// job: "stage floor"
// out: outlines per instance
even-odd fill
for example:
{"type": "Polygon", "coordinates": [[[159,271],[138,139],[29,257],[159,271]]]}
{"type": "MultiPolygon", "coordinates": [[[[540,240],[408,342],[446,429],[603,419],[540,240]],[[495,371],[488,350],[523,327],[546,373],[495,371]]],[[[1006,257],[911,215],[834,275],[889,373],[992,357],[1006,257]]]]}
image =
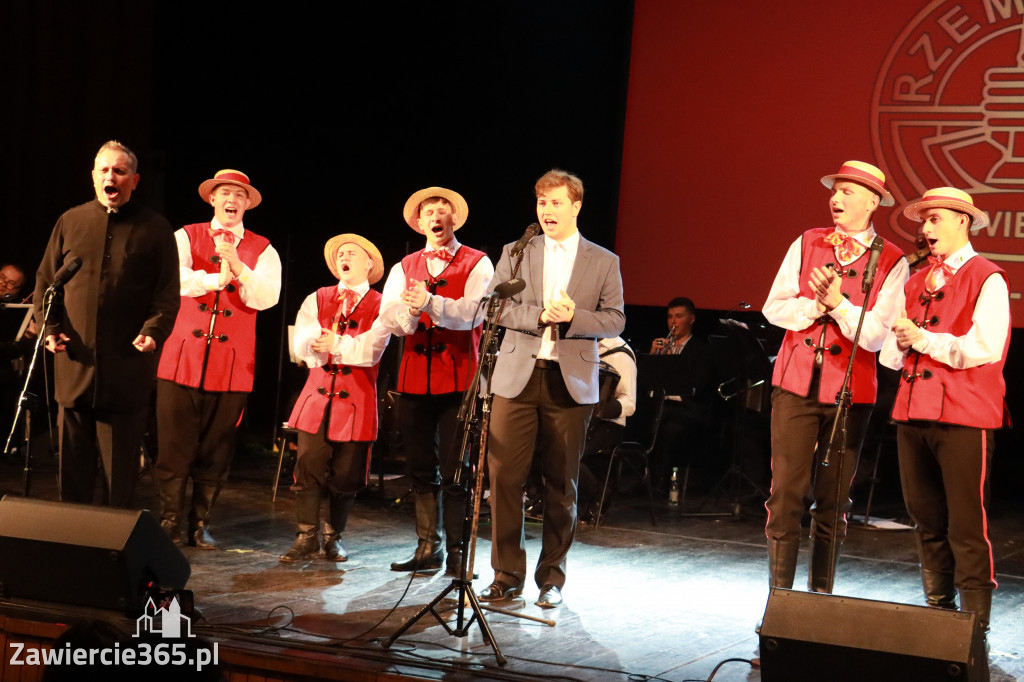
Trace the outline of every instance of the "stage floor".
{"type": "MultiPolygon", "coordinates": [[[[338,656],[340,664],[364,675],[345,679],[412,679],[705,680],[725,659],[714,681],[760,680],[759,670],[750,666],[759,642],[753,628],[763,615],[768,595],[762,505],[755,499],[743,500],[741,517],[685,517],[660,504],[657,527],[651,527],[644,497],[622,498],[600,529],[581,525],[569,559],[564,605],[548,611],[534,606],[538,588],[529,582],[522,598],[507,607],[515,612],[555,620],[554,626],[487,611],[486,618],[508,663],[501,669],[475,623],[467,637],[452,636],[428,614],[385,651],[379,644],[452,582],[441,575],[414,578],[388,570],[390,562],[406,558],[416,543],[405,478],[391,478],[382,492],[374,488],[361,493],[343,540],[351,560],[337,564],[320,559],[288,566],[277,561],[293,540],[293,496],[284,484],[271,502],[271,482],[277,457],[238,456],[230,485],[223,492],[210,530],[221,546],[218,551],[183,550],[193,566],[189,588],[194,591],[202,635],[227,639],[248,638],[252,647],[279,647],[292,655],[338,656]]],[[[993,607],[990,660],[993,681],[1024,680],[1024,511],[1018,506],[992,509],[991,526],[999,583],[993,607]]],[[[836,579],[835,594],[920,606],[922,598],[911,532],[854,528],[845,546],[836,579]]],[[[489,528],[484,518],[477,551],[478,590],[491,582],[489,528]]],[[[3,494],[22,494],[21,463],[0,461],[0,482],[3,494]]],[[[32,497],[56,498],[53,465],[34,471],[32,497]]],[[[541,525],[527,525],[527,548],[531,569],[539,550],[541,525]]],[[[140,482],[139,503],[155,509],[153,482],[145,475],[140,482]]],[[[903,515],[899,501],[881,501],[874,508],[882,517],[903,515]]],[[[729,511],[729,500],[710,501],[703,510],[729,511]]],[[[806,578],[806,545],[797,573],[798,588],[806,578]]],[[[695,511],[699,499],[686,502],[683,511],[695,511]]],[[[455,599],[441,603],[454,610],[455,599]]]]}

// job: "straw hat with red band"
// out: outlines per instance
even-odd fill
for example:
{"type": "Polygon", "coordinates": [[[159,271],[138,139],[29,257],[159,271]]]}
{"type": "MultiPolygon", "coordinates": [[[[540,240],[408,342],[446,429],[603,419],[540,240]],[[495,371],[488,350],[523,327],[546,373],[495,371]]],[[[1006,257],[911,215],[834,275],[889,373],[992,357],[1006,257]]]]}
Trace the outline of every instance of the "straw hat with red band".
{"type": "Polygon", "coordinates": [[[933,208],[943,208],[967,214],[972,218],[971,230],[978,230],[989,226],[989,221],[987,213],[975,207],[972,197],[964,191],[950,187],[941,187],[926,191],[921,199],[908,205],[904,209],[904,215],[909,219],[920,222],[925,219],[920,216],[923,211],[933,208]]]}
{"type": "Polygon", "coordinates": [[[231,169],[225,169],[217,172],[214,178],[202,182],[199,187],[199,194],[204,201],[208,202],[211,195],[216,187],[223,184],[235,185],[244,189],[247,193],[250,201],[247,209],[252,209],[259,205],[262,198],[260,192],[250,184],[249,177],[240,171],[231,169]]]}
{"type": "Polygon", "coordinates": [[[357,234],[347,233],[332,237],[324,246],[324,256],[331,273],[340,281],[340,277],[337,267],[337,252],[344,243],[355,243],[367,253],[373,264],[368,276],[368,282],[371,286],[376,283],[382,278],[384,271],[383,259],[379,250],[372,242],[357,234]]]}
{"type": "Polygon", "coordinates": [[[407,201],[403,211],[404,219],[410,227],[420,234],[425,234],[418,224],[419,214],[419,206],[425,200],[436,197],[442,198],[448,201],[456,218],[453,230],[458,230],[466,221],[468,217],[468,205],[465,199],[458,193],[442,187],[430,187],[414,192],[407,201]]]}
{"type": "Polygon", "coordinates": [[[827,188],[832,189],[836,180],[847,180],[856,182],[866,187],[881,197],[880,206],[894,206],[894,197],[885,189],[885,176],[879,168],[866,163],[852,160],[844,163],[838,173],[822,177],[821,182],[827,188]]]}

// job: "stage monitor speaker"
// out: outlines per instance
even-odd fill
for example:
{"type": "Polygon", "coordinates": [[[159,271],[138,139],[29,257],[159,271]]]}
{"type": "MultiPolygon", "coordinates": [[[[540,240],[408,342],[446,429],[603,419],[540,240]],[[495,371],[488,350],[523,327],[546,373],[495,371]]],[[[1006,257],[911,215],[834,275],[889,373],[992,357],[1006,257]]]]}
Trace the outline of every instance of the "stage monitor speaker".
{"type": "Polygon", "coordinates": [[[190,564],[149,511],[117,509],[4,496],[0,501],[0,595],[9,599],[27,599],[121,611],[128,614],[141,613],[145,605],[147,585],[151,583],[163,589],[183,589],[191,573],[190,564]]]}
{"type": "Polygon", "coordinates": [[[766,682],[891,682],[906,682],[910,680],[988,682],[988,667],[983,635],[973,613],[772,588],[760,630],[761,681],[766,682]]]}

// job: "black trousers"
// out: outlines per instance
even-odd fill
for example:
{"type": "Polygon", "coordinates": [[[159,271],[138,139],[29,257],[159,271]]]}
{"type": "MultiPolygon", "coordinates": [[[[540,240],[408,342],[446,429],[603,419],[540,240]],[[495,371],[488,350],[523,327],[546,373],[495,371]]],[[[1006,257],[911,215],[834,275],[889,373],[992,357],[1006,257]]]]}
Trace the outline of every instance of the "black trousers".
{"type": "Polygon", "coordinates": [[[495,579],[520,587],[525,582],[526,566],[523,491],[534,456],[540,457],[544,491],[542,549],[534,575],[537,586],[550,584],[561,588],[565,583],[567,555],[575,536],[577,521],[577,487],[580,463],[593,406],[577,404],[569,393],[557,367],[543,369],[535,368],[524,390],[512,400],[495,395],[492,406],[489,441],[490,503],[492,515],[492,563],[495,579]]]}
{"type": "Polygon", "coordinates": [[[196,483],[219,487],[226,481],[235,450],[237,428],[249,394],[236,392],[209,392],[183,386],[167,380],[157,380],[158,458],[154,468],[158,480],[185,479],[191,476],[196,483]]]}
{"type": "Polygon", "coordinates": [[[109,413],[88,408],[59,406],[60,463],[59,470],[60,497],[64,502],[93,503],[98,465],[103,471],[106,490],[106,503],[113,507],[134,508],[134,489],[138,477],[141,439],[145,430],[148,405],[133,413],[109,413]]]}
{"type": "Polygon", "coordinates": [[[321,491],[325,490],[334,495],[341,494],[354,495],[366,487],[368,480],[370,442],[362,441],[337,442],[328,440],[326,433],[327,422],[326,417],[321,423],[319,431],[314,435],[300,430],[297,435],[297,456],[294,472],[296,485],[299,491],[321,491]]]}
{"type": "Polygon", "coordinates": [[[841,541],[846,535],[846,513],[852,504],[849,493],[873,405],[852,405],[848,417],[846,446],[841,458],[837,452],[828,467],[820,465],[827,449],[837,407],[799,396],[776,387],[772,396],[771,435],[772,458],[771,462],[772,474],[771,493],[766,505],[768,516],[766,536],[777,540],[801,538],[801,518],[806,507],[805,499],[809,494],[813,501],[810,509],[814,526],[813,532],[822,540],[829,539],[836,508],[836,483],[839,476],[839,524],[836,535],[841,541]]]}
{"type": "Polygon", "coordinates": [[[996,583],[986,509],[987,483],[995,437],[991,430],[935,423],[913,422],[898,424],[897,435],[901,482],[908,511],[914,523],[922,569],[954,575],[954,584],[960,589],[995,589],[996,583]]]}
{"type": "Polygon", "coordinates": [[[457,417],[462,396],[461,392],[436,395],[402,394],[398,417],[407,463],[407,469],[412,481],[414,493],[426,493],[438,491],[443,482],[451,481],[458,466],[458,456],[455,452],[460,442],[461,435],[457,427],[457,417]]]}

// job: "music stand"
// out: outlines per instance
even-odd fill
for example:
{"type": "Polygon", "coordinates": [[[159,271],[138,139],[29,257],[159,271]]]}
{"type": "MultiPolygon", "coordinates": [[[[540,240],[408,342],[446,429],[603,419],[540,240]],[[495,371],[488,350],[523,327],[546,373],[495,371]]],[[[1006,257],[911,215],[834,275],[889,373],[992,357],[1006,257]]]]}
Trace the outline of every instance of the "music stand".
{"type": "Polygon", "coordinates": [[[762,346],[746,324],[733,319],[728,318],[719,320],[724,334],[721,344],[725,357],[734,361],[733,370],[735,376],[722,382],[717,389],[719,396],[733,407],[732,445],[730,449],[730,466],[718,482],[707,499],[719,499],[726,493],[730,499],[730,508],[732,516],[739,518],[742,512],[740,501],[744,484],[751,494],[755,493],[766,499],[768,495],[746,472],[743,467],[742,448],[746,431],[746,411],[760,413],[767,408],[770,385],[771,363],[762,346]]]}

